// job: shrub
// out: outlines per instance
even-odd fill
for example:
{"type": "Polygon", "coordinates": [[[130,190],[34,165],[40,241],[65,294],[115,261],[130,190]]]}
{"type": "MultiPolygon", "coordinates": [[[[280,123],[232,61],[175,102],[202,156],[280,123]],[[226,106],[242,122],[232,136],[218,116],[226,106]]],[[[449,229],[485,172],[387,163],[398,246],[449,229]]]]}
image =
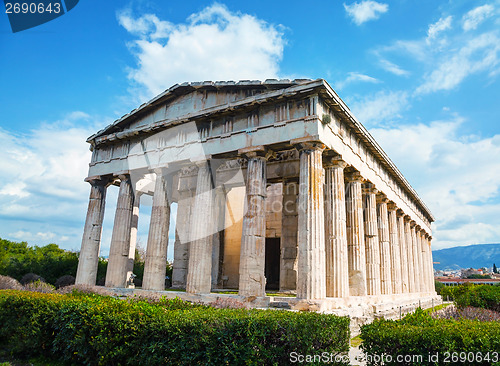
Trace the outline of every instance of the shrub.
{"type": "Polygon", "coordinates": [[[454,319],[458,320],[463,319],[475,320],[484,321],[500,321],[500,313],[498,312],[486,309],[472,307],[458,308],[454,306],[449,306],[441,310],[431,314],[432,317],[438,319],[454,319]]]}
{"type": "Polygon", "coordinates": [[[17,280],[13,278],[8,276],[4,276],[0,275],[0,290],[4,289],[8,289],[21,290],[23,287],[17,280]]]}
{"type": "Polygon", "coordinates": [[[101,365],[220,365],[225,364],[284,365],[290,363],[290,353],[294,351],[300,354],[319,354],[323,352],[346,355],[349,347],[349,318],[327,314],[268,310],[218,309],[184,302],[178,299],[162,299],[154,303],[133,298],[123,300],[91,294],[41,294],[6,290],[0,292],[0,343],[8,346],[12,353],[26,355],[32,354],[44,355],[74,364],[101,365]]]}
{"type": "Polygon", "coordinates": [[[22,285],[26,285],[26,284],[38,281],[45,282],[45,279],[42,277],[34,273],[27,273],[21,278],[20,282],[22,285]]]}
{"type": "Polygon", "coordinates": [[[459,286],[454,295],[454,301],[457,307],[462,308],[469,306],[482,308],[500,312],[500,288],[495,286],[483,285],[476,286],[459,286]]]}
{"type": "Polygon", "coordinates": [[[445,363],[446,352],[460,354],[461,352],[479,354],[484,356],[500,349],[500,322],[482,322],[464,319],[457,320],[451,319],[435,319],[430,315],[425,313],[419,308],[415,313],[408,315],[401,321],[385,320],[376,320],[372,323],[361,327],[361,337],[363,341],[361,347],[364,353],[371,356],[367,360],[367,365],[381,365],[380,360],[385,357],[385,365],[394,365],[409,364],[407,365],[434,364],[427,359],[431,355],[438,355],[440,361],[435,364],[491,365],[491,362],[476,362],[469,360],[465,362],[445,363]],[[413,360],[408,363],[400,362],[397,357],[403,357],[407,355],[422,355],[422,361],[413,360]]]}
{"type": "Polygon", "coordinates": [[[25,290],[28,291],[44,293],[54,293],[55,291],[55,287],[47,283],[46,283],[39,280],[36,281],[27,283],[24,287],[25,290]]]}
{"type": "Polygon", "coordinates": [[[75,284],[75,277],[70,275],[65,275],[61,277],[60,277],[56,280],[55,285],[56,289],[57,289],[75,284]]]}

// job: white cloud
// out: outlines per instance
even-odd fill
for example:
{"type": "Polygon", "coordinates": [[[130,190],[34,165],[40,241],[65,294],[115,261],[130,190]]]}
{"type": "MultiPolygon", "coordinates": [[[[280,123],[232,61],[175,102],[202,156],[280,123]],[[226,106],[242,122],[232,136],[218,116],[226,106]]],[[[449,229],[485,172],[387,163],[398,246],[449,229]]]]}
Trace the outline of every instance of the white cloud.
{"type": "Polygon", "coordinates": [[[491,4],[486,4],[475,8],[467,13],[463,17],[463,31],[467,31],[476,29],[479,25],[481,23],[486,19],[492,16],[494,13],[495,8],[491,4]]]}
{"type": "Polygon", "coordinates": [[[405,92],[380,91],[374,94],[369,95],[359,100],[356,100],[351,103],[351,110],[360,122],[365,125],[379,125],[385,123],[383,122],[391,121],[400,117],[399,113],[408,107],[408,94],[405,92]]]}
{"type": "Polygon", "coordinates": [[[75,112],[54,123],[46,123],[26,134],[21,135],[0,129],[0,188],[0,237],[7,237],[20,240],[35,241],[29,243],[43,245],[49,242],[60,242],[72,238],[68,244],[77,249],[88,202],[89,185],[83,181],[87,173],[91,155],[86,139],[95,129],[90,117],[82,112],[75,112]]]}
{"type": "Polygon", "coordinates": [[[344,7],[347,13],[353,20],[355,24],[360,25],[370,20],[374,20],[379,18],[382,14],[388,11],[388,5],[384,3],[380,3],[375,1],[369,0],[365,0],[358,3],[358,2],[348,5],[344,3],[344,7]]]}
{"type": "Polygon", "coordinates": [[[174,24],[161,20],[156,15],[148,14],[134,19],[130,12],[124,12],[118,15],[119,23],[132,34],[139,36],[139,39],[131,43],[131,50],[137,58],[138,66],[129,71],[129,78],[136,83],[146,87],[146,98],[161,92],[176,83],[187,81],[255,79],[277,78],[285,42],[280,26],[271,25],[251,15],[231,12],[224,6],[216,3],[189,17],[186,24],[174,24]]]}
{"type": "Polygon", "coordinates": [[[445,18],[440,18],[437,22],[430,25],[429,26],[427,34],[427,40],[425,40],[429,43],[437,37],[439,33],[440,33],[446,30],[451,29],[452,16],[449,16],[445,18]]]}
{"type": "Polygon", "coordinates": [[[498,73],[500,46],[500,39],[495,32],[489,32],[473,38],[467,42],[456,51],[453,49],[437,63],[439,65],[432,71],[424,76],[425,82],[416,89],[416,94],[423,94],[443,90],[449,90],[454,88],[462,82],[467,77],[472,74],[486,71],[491,73],[491,75],[498,73]]]}
{"type": "Polygon", "coordinates": [[[336,83],[335,87],[337,88],[335,89],[341,89],[347,85],[356,82],[380,83],[378,79],[371,77],[367,75],[356,72],[349,72],[347,77],[343,80],[336,83]]]}
{"type": "Polygon", "coordinates": [[[430,208],[437,220],[434,226],[435,248],[478,243],[500,242],[500,135],[483,138],[475,136],[460,136],[460,129],[463,119],[457,117],[449,121],[436,121],[429,124],[407,125],[395,127],[389,129],[377,128],[369,130],[419,193],[430,208]],[[394,141],[401,142],[396,145],[394,141]]]}
{"type": "Polygon", "coordinates": [[[408,71],[403,69],[397,65],[385,59],[381,59],[379,60],[381,67],[387,71],[399,76],[406,76],[410,74],[408,71]]]}

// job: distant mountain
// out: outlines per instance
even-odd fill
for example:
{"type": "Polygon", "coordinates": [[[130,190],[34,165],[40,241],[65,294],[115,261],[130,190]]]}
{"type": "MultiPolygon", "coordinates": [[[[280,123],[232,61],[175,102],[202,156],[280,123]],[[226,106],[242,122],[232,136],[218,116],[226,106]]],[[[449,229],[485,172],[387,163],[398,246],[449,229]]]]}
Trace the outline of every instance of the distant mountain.
{"type": "Polygon", "coordinates": [[[491,268],[494,262],[498,268],[500,265],[500,244],[480,244],[476,245],[462,246],[438,250],[433,250],[433,262],[441,262],[438,264],[434,264],[434,268],[438,270],[450,270],[464,268],[477,268],[486,267],[491,268]]]}

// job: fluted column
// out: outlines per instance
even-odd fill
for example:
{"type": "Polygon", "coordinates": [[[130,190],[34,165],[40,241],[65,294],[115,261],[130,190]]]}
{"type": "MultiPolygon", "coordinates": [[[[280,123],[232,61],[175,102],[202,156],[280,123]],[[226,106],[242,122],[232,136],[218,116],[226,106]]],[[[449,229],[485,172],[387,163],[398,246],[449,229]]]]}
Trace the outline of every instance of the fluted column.
{"type": "Polygon", "coordinates": [[[222,280],[220,276],[222,272],[222,268],[224,245],[224,232],[225,218],[226,196],[225,190],[221,187],[217,187],[215,190],[215,199],[214,216],[216,224],[213,241],[212,262],[212,288],[218,288],[222,286],[222,280]]]}
{"type": "Polygon", "coordinates": [[[401,267],[400,244],[400,238],[398,226],[398,220],[396,211],[397,207],[393,202],[389,202],[387,206],[388,212],[389,234],[391,262],[391,279],[392,293],[397,294],[402,293],[401,267]]]}
{"type": "Polygon", "coordinates": [[[298,265],[297,298],[308,299],[322,299],[326,297],[325,261],[324,200],[323,186],[324,182],[322,159],[323,143],[309,142],[296,146],[300,152],[299,204],[298,209],[298,265]]]}
{"type": "Polygon", "coordinates": [[[376,195],[377,191],[372,183],[365,183],[363,190],[365,235],[366,265],[367,291],[367,295],[378,295],[381,293],[380,258],[380,246],[379,242],[377,218],[376,195]]]}
{"type": "Polygon", "coordinates": [[[410,222],[411,220],[409,215],[404,216],[405,222],[405,231],[406,253],[407,263],[408,267],[407,268],[408,276],[409,292],[411,293],[415,292],[414,260],[413,255],[413,249],[412,232],[410,222]]]}
{"type": "Polygon", "coordinates": [[[405,231],[405,224],[404,213],[401,209],[396,211],[397,219],[398,233],[399,243],[400,261],[401,283],[401,289],[402,293],[408,293],[410,288],[409,285],[409,271],[408,264],[407,245],[405,231]]]}
{"type": "Polygon", "coordinates": [[[214,202],[213,181],[209,162],[204,161],[199,164],[196,193],[191,217],[190,234],[189,261],[186,288],[186,292],[203,294],[210,293],[211,287],[212,239],[213,241],[214,225],[213,208],[214,202]]]}
{"type": "Polygon", "coordinates": [[[102,231],[102,224],[104,215],[105,207],[106,188],[108,183],[108,179],[93,179],[88,181],[91,185],[88,209],[83,234],[78,266],[75,283],[80,284],[93,286],[96,282],[100,248],[100,244],[102,231]]]}
{"type": "Polygon", "coordinates": [[[134,288],[133,280],[132,276],[134,267],[135,258],[135,254],[137,243],[138,223],[139,219],[140,205],[141,192],[135,191],[134,204],[132,214],[130,238],[129,253],[127,267],[127,274],[126,278],[128,279],[127,286],[128,287],[134,288]]]}
{"type": "Polygon", "coordinates": [[[148,290],[165,290],[165,281],[167,258],[168,240],[168,236],[170,217],[170,206],[167,196],[167,184],[162,172],[158,171],[156,174],[156,179],[152,207],[144,271],[143,283],[142,288],[148,290]]]}
{"type": "Polygon", "coordinates": [[[346,219],[347,233],[348,255],[349,286],[350,290],[350,296],[362,296],[366,295],[366,264],[365,237],[363,215],[362,183],[363,179],[358,172],[346,174],[346,219]]]}
{"type": "Polygon", "coordinates": [[[430,287],[429,291],[433,293],[435,293],[435,285],[434,274],[433,259],[431,242],[432,240],[432,238],[429,234],[428,241],[429,259],[430,271],[429,278],[430,276],[429,282],[430,280],[430,287]]]}
{"type": "Polygon", "coordinates": [[[105,285],[107,287],[115,287],[124,288],[129,278],[127,278],[130,247],[130,241],[131,229],[134,201],[134,193],[129,175],[122,175],[118,178],[121,180],[112,235],[105,285]]]}
{"type": "Polygon", "coordinates": [[[324,157],[325,175],[325,216],[326,270],[326,297],[349,297],[349,290],[348,263],[346,226],[344,168],[348,165],[337,156],[333,157],[324,157]]]}
{"type": "Polygon", "coordinates": [[[392,294],[391,259],[390,236],[389,231],[389,220],[387,204],[388,204],[387,196],[378,194],[377,197],[377,215],[378,231],[380,247],[380,278],[381,294],[392,294]]]}
{"type": "Polygon", "coordinates": [[[240,253],[239,280],[239,295],[244,296],[265,296],[265,288],[266,284],[265,271],[265,244],[266,224],[265,220],[266,216],[265,202],[266,194],[266,161],[265,150],[249,152],[245,154],[248,160],[246,187],[246,210],[243,220],[243,224],[240,253]]]}
{"type": "Polygon", "coordinates": [[[429,262],[429,258],[427,250],[428,246],[427,238],[428,234],[423,231],[421,233],[421,243],[420,241],[421,248],[420,246],[422,258],[423,276],[423,292],[430,292],[429,272],[430,272],[429,262]]]}
{"type": "Polygon", "coordinates": [[[426,287],[425,289],[426,281],[426,268],[424,264],[424,259],[422,249],[422,240],[423,242],[421,227],[418,226],[416,230],[417,244],[417,248],[419,271],[418,269],[417,273],[419,277],[420,288],[420,292],[426,292],[426,287]]]}
{"type": "Polygon", "coordinates": [[[289,290],[295,290],[297,285],[297,251],[298,237],[297,233],[298,225],[298,221],[297,202],[299,186],[298,182],[294,181],[285,181],[283,184],[283,197],[282,220],[282,230],[280,260],[280,291],[289,290]]]}
{"type": "Polygon", "coordinates": [[[412,252],[413,269],[414,287],[413,292],[419,293],[420,289],[420,280],[419,270],[420,272],[419,263],[419,251],[417,250],[418,246],[416,232],[416,222],[411,220],[410,225],[411,231],[412,249],[411,254],[412,252]]]}
{"type": "Polygon", "coordinates": [[[189,248],[189,237],[192,214],[192,210],[196,188],[196,179],[198,172],[198,167],[193,165],[182,169],[179,175],[179,184],[177,189],[178,195],[177,210],[175,230],[174,257],[172,279],[172,288],[186,288],[186,283],[188,270],[189,248]]]}

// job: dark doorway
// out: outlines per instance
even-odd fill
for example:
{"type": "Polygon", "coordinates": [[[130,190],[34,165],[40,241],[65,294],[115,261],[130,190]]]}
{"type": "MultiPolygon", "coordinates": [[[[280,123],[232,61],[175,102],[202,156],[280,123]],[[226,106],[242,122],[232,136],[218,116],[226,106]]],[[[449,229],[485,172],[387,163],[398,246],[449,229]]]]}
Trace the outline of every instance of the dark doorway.
{"type": "Polygon", "coordinates": [[[280,238],[265,238],[265,268],[266,286],[266,290],[279,290],[280,261],[280,238]]]}

